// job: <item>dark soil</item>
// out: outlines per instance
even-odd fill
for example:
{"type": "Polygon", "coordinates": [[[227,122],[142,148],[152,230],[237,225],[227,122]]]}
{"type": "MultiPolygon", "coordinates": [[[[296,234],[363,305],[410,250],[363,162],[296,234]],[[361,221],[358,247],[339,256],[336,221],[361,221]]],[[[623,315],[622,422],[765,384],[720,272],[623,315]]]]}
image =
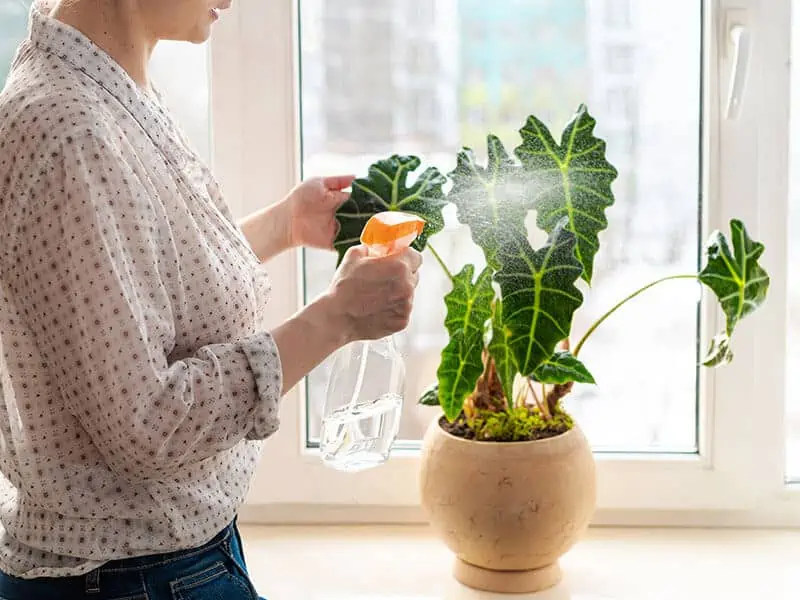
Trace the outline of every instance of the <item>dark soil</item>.
{"type": "Polygon", "coordinates": [[[465,439],[471,440],[475,440],[475,432],[469,428],[463,415],[461,415],[456,420],[451,423],[443,416],[441,417],[439,422],[440,426],[443,430],[451,435],[465,439]]]}
{"type": "MultiPolygon", "coordinates": [[[[439,424],[442,429],[449,434],[463,439],[472,440],[476,440],[475,432],[469,426],[463,413],[456,420],[451,423],[443,416],[440,419],[439,424]]],[[[561,426],[533,432],[527,439],[516,441],[535,441],[559,436],[569,431],[561,426]]],[[[505,440],[482,440],[486,443],[503,443],[505,440]]]]}

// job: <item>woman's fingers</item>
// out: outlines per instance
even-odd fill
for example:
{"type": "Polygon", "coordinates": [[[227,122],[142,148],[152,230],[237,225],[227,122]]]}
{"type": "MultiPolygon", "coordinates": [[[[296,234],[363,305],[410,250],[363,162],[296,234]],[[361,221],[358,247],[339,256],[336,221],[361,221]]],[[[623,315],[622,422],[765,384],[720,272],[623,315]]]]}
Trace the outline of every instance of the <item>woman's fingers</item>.
{"type": "Polygon", "coordinates": [[[337,175],[323,178],[323,184],[326,189],[333,191],[341,191],[349,187],[355,179],[355,175],[337,175]]]}

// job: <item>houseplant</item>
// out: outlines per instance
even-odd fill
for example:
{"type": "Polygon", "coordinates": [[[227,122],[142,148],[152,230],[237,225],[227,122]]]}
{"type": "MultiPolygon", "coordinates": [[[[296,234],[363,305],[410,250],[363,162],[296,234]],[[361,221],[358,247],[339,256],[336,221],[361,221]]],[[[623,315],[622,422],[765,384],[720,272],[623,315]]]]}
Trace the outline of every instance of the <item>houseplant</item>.
{"type": "Polygon", "coordinates": [[[417,157],[393,156],[371,165],[368,176],[354,181],[352,196],[339,211],[340,230],[336,244],[341,255],[358,240],[361,229],[371,215],[384,210],[400,210],[421,215],[428,224],[415,246],[421,250],[427,246],[452,281],[452,291],[445,296],[448,343],[442,352],[437,381],[423,396],[420,403],[440,406],[444,414],[430,425],[424,441],[420,479],[422,503],[434,529],[457,556],[455,576],[466,585],[493,591],[518,592],[542,590],[560,579],[558,559],[579,539],[590,521],[595,505],[595,470],[590,445],[561,402],[575,384],[595,384],[591,371],[580,360],[580,351],[593,332],[626,303],[657,284],[676,279],[696,279],[717,299],[725,315],[726,328],[711,341],[703,364],[711,368],[732,361],[730,339],[738,322],[758,308],[766,298],[770,278],[758,262],[765,247],[751,239],[743,223],[731,220],[729,238],[715,230],[706,246],[704,268],[698,273],[665,277],[639,288],[612,307],[571,345],[573,315],[585,298],[578,286],[591,284],[595,259],[614,199],[611,186],[618,172],[605,158],[605,142],[594,136],[595,121],[584,106],[580,106],[557,142],[543,122],[531,115],[520,132],[521,144],[510,154],[495,135],[488,135],[488,164],[479,166],[469,148],[458,153],[456,169],[446,177],[434,167],[427,168],[410,184],[407,178],[421,166],[417,157]],[[480,272],[470,263],[454,275],[428,241],[443,228],[442,208],[449,203],[455,205],[459,221],[469,227],[474,242],[482,249],[487,264],[480,272]],[[525,220],[534,210],[536,226],[549,236],[540,248],[532,247],[525,220]]]}

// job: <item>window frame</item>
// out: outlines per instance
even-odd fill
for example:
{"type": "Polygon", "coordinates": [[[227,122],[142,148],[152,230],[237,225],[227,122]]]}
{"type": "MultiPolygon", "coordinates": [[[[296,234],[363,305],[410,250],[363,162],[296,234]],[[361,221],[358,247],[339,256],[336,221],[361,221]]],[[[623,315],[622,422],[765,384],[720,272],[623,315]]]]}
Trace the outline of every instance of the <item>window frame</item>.
{"type": "MultiPolygon", "coordinates": [[[[772,277],[769,301],[756,316],[740,324],[735,336],[736,358],[733,367],[701,371],[698,455],[598,454],[598,511],[594,523],[614,525],[800,525],[800,494],[785,483],[784,436],[785,354],[776,348],[786,348],[786,289],[787,255],[789,76],[789,65],[791,0],[706,0],[704,9],[703,156],[703,241],[714,227],[727,231],[727,218],[743,218],[754,238],[766,241],[764,262],[772,277]],[[731,9],[746,8],[742,15],[755,40],[742,112],[738,120],[726,120],[722,110],[732,65],[726,31],[731,9]],[[757,428],[752,426],[750,398],[758,408],[757,428]]],[[[218,26],[211,43],[212,161],[234,212],[240,216],[279,199],[298,181],[300,169],[298,0],[240,0],[218,26]]],[[[282,429],[268,442],[241,516],[254,522],[365,521],[398,522],[422,520],[417,487],[417,453],[399,449],[384,467],[346,476],[323,467],[314,450],[305,449],[305,387],[302,383],[286,395],[281,408],[282,429]]],[[[301,252],[293,251],[275,259],[268,267],[275,285],[270,302],[271,326],[297,312],[303,300],[301,252]]],[[[712,302],[703,303],[703,346],[723,322],[712,302]]]]}

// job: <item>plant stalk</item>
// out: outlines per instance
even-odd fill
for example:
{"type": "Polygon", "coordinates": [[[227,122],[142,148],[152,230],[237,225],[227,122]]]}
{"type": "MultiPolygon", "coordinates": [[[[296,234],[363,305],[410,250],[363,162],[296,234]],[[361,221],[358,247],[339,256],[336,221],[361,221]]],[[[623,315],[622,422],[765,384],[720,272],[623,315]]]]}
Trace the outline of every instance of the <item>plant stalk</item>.
{"type": "Polygon", "coordinates": [[[684,274],[682,275],[673,275],[662,278],[648,284],[640,288],[626,297],[601,316],[588,330],[580,340],[576,346],[573,355],[577,358],[581,349],[587,340],[591,335],[604,321],[625,304],[647,290],[661,283],[672,280],[685,279],[698,279],[698,274],[684,274]]]}
{"type": "Polygon", "coordinates": [[[453,275],[440,255],[428,241],[427,247],[436,260],[439,264],[451,282],[455,279],[453,275]]]}
{"type": "Polygon", "coordinates": [[[549,414],[553,415],[552,414],[550,410],[550,407],[547,400],[547,395],[548,397],[546,385],[543,381],[541,384],[542,399],[542,403],[547,409],[549,414]]]}
{"type": "Polygon", "coordinates": [[[532,381],[530,378],[526,377],[527,384],[532,394],[536,404],[543,416],[546,420],[550,420],[551,416],[545,400],[545,402],[540,401],[534,389],[532,381]]]}

